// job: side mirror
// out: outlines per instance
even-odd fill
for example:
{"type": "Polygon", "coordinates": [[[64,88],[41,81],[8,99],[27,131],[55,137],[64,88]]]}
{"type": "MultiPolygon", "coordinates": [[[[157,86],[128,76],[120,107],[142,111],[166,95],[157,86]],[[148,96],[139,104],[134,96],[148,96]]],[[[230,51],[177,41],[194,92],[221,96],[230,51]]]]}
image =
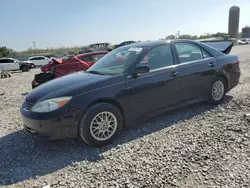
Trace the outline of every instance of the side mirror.
{"type": "Polygon", "coordinates": [[[140,74],[144,74],[149,72],[150,70],[148,65],[138,65],[134,70],[132,74],[135,78],[136,77],[140,74]]]}

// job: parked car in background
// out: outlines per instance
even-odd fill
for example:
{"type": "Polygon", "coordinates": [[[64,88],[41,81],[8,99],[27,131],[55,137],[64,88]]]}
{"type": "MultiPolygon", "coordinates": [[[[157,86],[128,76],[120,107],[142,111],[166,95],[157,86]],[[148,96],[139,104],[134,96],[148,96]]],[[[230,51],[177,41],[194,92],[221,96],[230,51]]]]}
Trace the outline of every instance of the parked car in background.
{"type": "Polygon", "coordinates": [[[32,82],[32,88],[34,88],[40,85],[41,84],[53,79],[56,78],[66,75],[70,73],[79,71],[86,70],[90,67],[109,52],[107,51],[96,51],[98,52],[93,52],[82,54],[67,58],[68,59],[52,58],[52,60],[48,64],[41,67],[41,69],[42,73],[35,75],[34,79],[32,82]]]}
{"type": "Polygon", "coordinates": [[[250,38],[245,38],[241,40],[241,41],[248,43],[246,44],[250,44],[250,38]]]}
{"type": "Polygon", "coordinates": [[[22,116],[24,127],[29,133],[48,139],[53,139],[74,138],[79,137],[88,144],[94,147],[100,147],[112,143],[120,133],[124,126],[132,125],[131,123],[139,120],[143,120],[182,106],[202,101],[206,101],[212,105],[220,104],[223,100],[226,93],[236,86],[239,82],[240,75],[239,58],[237,55],[228,55],[232,42],[228,41],[228,46],[224,49],[218,50],[204,43],[187,40],[160,41],[145,42],[128,45],[118,48],[109,53],[88,69],[89,70],[70,74],[48,82],[31,91],[26,97],[21,109],[22,116]]]}
{"type": "Polygon", "coordinates": [[[110,43],[95,43],[97,44],[93,44],[89,45],[90,50],[94,51],[92,52],[97,51],[112,51],[113,47],[110,43]]]}
{"type": "Polygon", "coordinates": [[[117,45],[114,45],[114,49],[118,48],[119,47],[127,45],[136,43],[136,41],[125,41],[117,45]]]}
{"type": "Polygon", "coordinates": [[[34,57],[30,57],[28,60],[32,62],[33,66],[33,68],[37,66],[40,66],[48,64],[50,62],[50,58],[43,56],[32,56],[34,57]]]}
{"type": "Polygon", "coordinates": [[[22,70],[22,72],[25,72],[30,70],[32,66],[32,62],[28,61],[21,61],[17,59],[11,58],[0,58],[0,69],[5,71],[9,71],[22,70]]]}
{"type": "Polygon", "coordinates": [[[77,53],[80,54],[82,54],[92,52],[94,51],[90,49],[87,50],[81,50],[77,53]]]}
{"type": "Polygon", "coordinates": [[[101,58],[109,52],[107,51],[95,51],[97,52],[92,52],[80,54],[75,56],[67,56],[60,58],[52,58],[50,62],[47,64],[41,67],[41,71],[43,72],[47,72],[52,70],[52,68],[60,64],[64,63],[81,63],[83,67],[84,66],[85,66],[84,70],[86,70],[88,68],[101,58]]]}
{"type": "Polygon", "coordinates": [[[236,43],[236,44],[241,45],[245,45],[249,43],[246,41],[241,40],[237,40],[236,43]]]}

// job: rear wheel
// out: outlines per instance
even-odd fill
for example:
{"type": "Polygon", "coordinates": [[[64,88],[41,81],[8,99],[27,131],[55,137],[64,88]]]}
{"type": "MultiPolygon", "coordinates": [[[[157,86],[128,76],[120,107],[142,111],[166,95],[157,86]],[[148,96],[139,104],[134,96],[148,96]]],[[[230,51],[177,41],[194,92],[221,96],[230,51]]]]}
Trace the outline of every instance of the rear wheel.
{"type": "Polygon", "coordinates": [[[27,65],[23,65],[21,68],[22,72],[26,72],[29,71],[29,67],[27,65]]]}
{"type": "Polygon", "coordinates": [[[35,68],[37,67],[33,64],[31,64],[32,69],[33,68],[35,68]]]}
{"type": "Polygon", "coordinates": [[[212,83],[209,91],[208,98],[210,104],[219,104],[223,101],[226,91],[227,87],[226,83],[227,83],[225,79],[221,77],[216,77],[212,83]]]}
{"type": "Polygon", "coordinates": [[[123,119],[119,109],[112,105],[107,103],[99,103],[90,107],[84,115],[81,120],[79,126],[79,134],[80,138],[86,142],[89,145],[93,147],[101,147],[112,143],[115,139],[120,133],[122,129],[122,125],[123,119]]]}

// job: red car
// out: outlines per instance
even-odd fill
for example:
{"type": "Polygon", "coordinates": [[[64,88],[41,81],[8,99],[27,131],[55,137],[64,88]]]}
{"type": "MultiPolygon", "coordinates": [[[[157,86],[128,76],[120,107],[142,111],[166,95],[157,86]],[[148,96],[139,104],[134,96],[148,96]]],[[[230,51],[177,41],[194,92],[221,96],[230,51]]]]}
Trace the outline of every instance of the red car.
{"type": "Polygon", "coordinates": [[[76,71],[86,70],[90,67],[96,62],[108,53],[110,52],[106,51],[96,51],[98,52],[93,52],[81,54],[65,59],[61,58],[53,58],[51,62],[50,62],[46,65],[42,66],[41,69],[42,73],[38,74],[36,74],[33,81],[32,82],[32,88],[34,88],[41,84],[53,79],[56,78],[66,75],[72,72],[78,72],[76,71]]]}
{"type": "Polygon", "coordinates": [[[52,70],[52,68],[56,68],[57,72],[63,72],[67,71],[63,69],[70,69],[70,72],[81,70],[85,70],[89,68],[91,66],[97,61],[109,52],[107,51],[98,51],[96,52],[92,52],[81,54],[74,56],[70,56],[66,58],[53,58],[48,64],[41,67],[41,71],[44,72],[48,72],[52,70]],[[65,65],[69,63],[70,63],[71,65],[65,65]],[[76,64],[72,64],[71,63],[77,63],[77,66],[76,64]]]}

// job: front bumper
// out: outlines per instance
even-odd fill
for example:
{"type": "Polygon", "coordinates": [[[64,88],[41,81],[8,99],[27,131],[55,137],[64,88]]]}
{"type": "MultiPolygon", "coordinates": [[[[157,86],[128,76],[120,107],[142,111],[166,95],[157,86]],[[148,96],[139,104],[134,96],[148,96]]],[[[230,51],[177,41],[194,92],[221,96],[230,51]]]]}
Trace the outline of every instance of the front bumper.
{"type": "Polygon", "coordinates": [[[51,115],[39,114],[31,112],[25,109],[25,105],[23,105],[21,109],[21,112],[23,124],[26,131],[31,134],[40,138],[48,140],[56,140],[70,138],[76,138],[78,134],[77,132],[78,128],[78,116],[75,114],[66,113],[66,114],[59,113],[55,115],[51,115]]]}

